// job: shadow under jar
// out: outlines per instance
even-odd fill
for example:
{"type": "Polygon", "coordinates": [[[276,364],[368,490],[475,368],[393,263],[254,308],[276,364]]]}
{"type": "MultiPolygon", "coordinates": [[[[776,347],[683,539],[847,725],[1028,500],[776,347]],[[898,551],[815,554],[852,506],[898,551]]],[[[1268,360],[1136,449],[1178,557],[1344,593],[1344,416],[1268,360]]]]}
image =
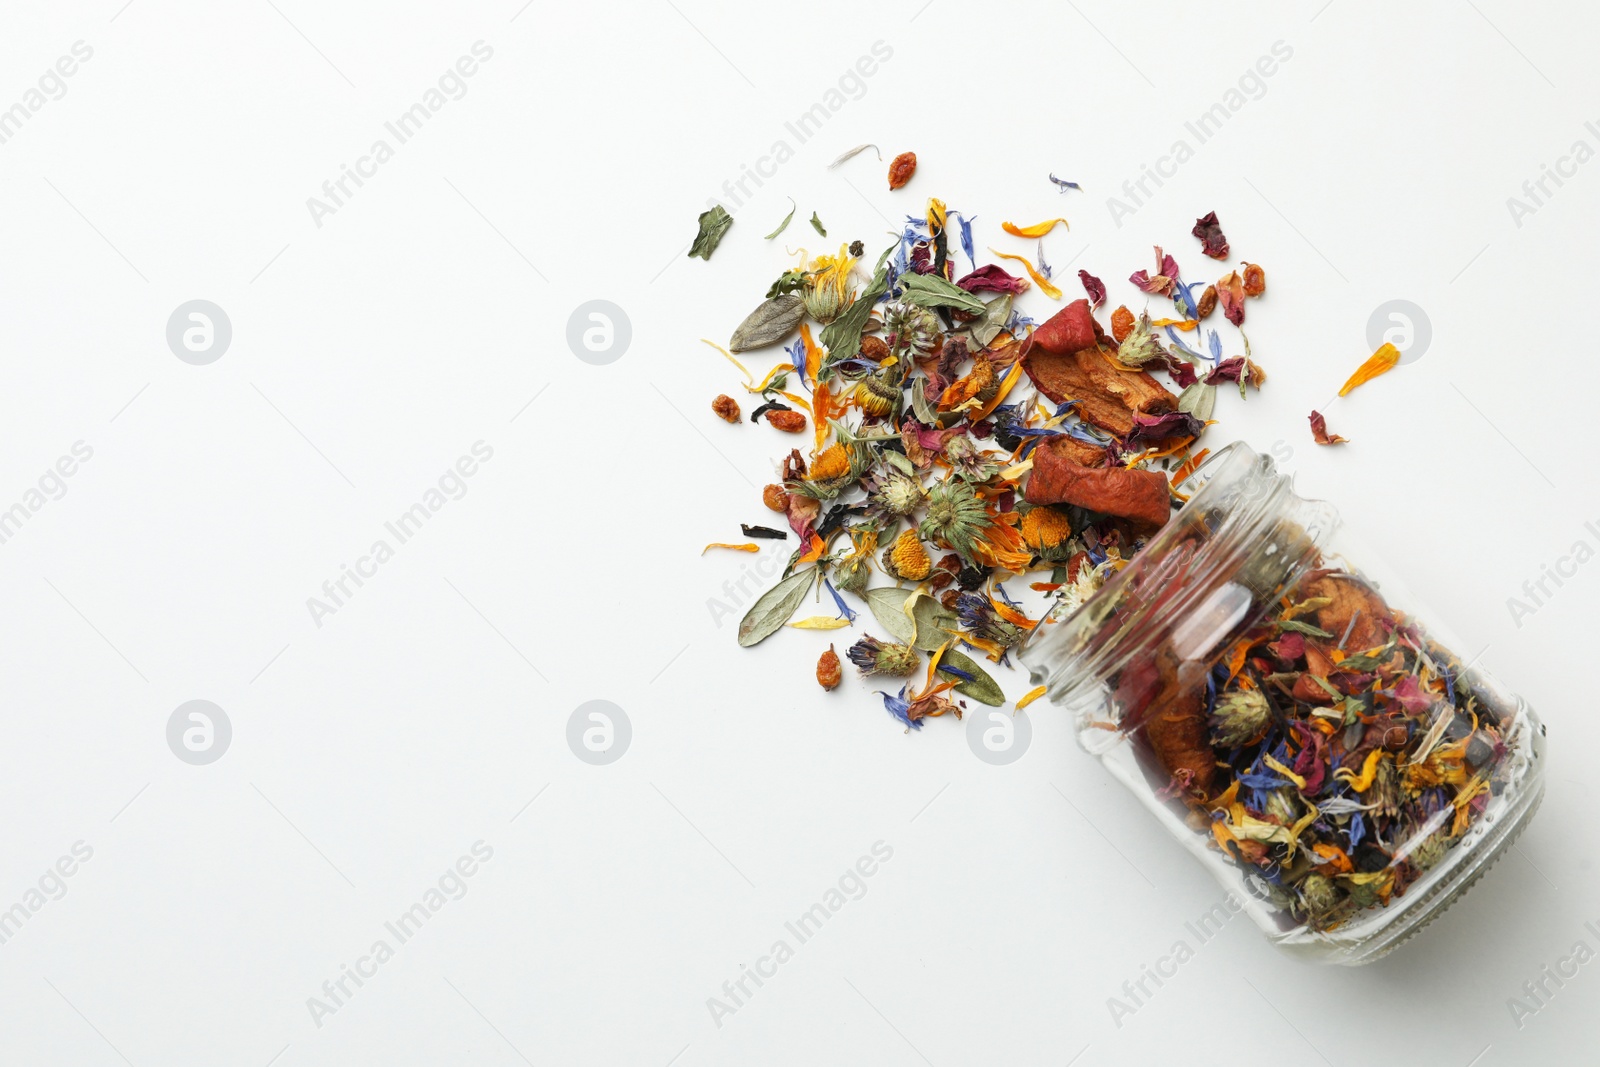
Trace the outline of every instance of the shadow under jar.
{"type": "Polygon", "coordinates": [[[1390,952],[1453,903],[1514,841],[1542,799],[1544,728],[1528,705],[1464,659],[1442,630],[1423,620],[1397,577],[1349,542],[1331,505],[1299,497],[1269,459],[1235,443],[1211,458],[1191,479],[1198,487],[1186,505],[1080,609],[1064,617],[1047,616],[1020,652],[1034,682],[1074,716],[1078,739],[1209,869],[1271,940],[1293,954],[1324,962],[1357,966],[1390,952]]]}

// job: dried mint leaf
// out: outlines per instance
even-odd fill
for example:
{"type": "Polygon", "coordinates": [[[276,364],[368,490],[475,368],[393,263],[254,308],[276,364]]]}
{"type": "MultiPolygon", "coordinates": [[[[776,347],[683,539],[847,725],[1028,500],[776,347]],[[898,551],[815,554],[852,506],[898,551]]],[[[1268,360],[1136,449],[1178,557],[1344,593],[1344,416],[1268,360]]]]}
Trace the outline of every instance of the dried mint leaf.
{"type": "Polygon", "coordinates": [[[820,340],[828,353],[826,369],[836,362],[853,358],[859,354],[862,334],[879,299],[888,289],[888,258],[899,246],[898,241],[884,250],[877,262],[873,276],[867,286],[839,316],[821,331],[820,340]]]}
{"type": "Polygon", "coordinates": [[[929,309],[940,307],[955,308],[975,314],[982,314],[987,308],[981,299],[939,276],[910,273],[899,279],[903,289],[902,298],[905,302],[929,309]]]}
{"type": "Polygon", "coordinates": [[[765,236],[764,240],[771,240],[783,232],[789,224],[797,210],[797,206],[791,197],[791,210],[784,218],[777,228],[765,236]]]}
{"type": "Polygon", "coordinates": [[[699,257],[708,261],[714,251],[733,222],[732,218],[720,204],[698,215],[699,230],[688,254],[689,258],[699,257]]]}
{"type": "Polygon", "coordinates": [[[1004,327],[1010,317],[1014,298],[1010,293],[1001,296],[985,305],[984,312],[968,326],[968,333],[976,343],[977,349],[987,347],[1004,327]]]}
{"type": "Polygon", "coordinates": [[[817,213],[815,210],[809,222],[813,227],[822,237],[826,238],[827,234],[826,230],[817,213]]]}

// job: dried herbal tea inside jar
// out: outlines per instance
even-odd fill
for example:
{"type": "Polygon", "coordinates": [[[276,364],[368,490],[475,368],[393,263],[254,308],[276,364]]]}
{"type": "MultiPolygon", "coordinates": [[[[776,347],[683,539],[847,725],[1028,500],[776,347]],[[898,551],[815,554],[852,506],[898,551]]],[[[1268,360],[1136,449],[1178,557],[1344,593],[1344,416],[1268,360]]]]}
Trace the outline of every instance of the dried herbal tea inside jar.
{"type": "Polygon", "coordinates": [[[1528,705],[1460,657],[1460,650],[1416,613],[1399,580],[1349,546],[1332,506],[1300,498],[1266,458],[1237,443],[1220,452],[1194,476],[1200,487],[1143,550],[1075,613],[1038,625],[1020,655],[1036,683],[1075,715],[1078,737],[1242,902],[1254,921],[1282,948],[1327,962],[1359,965],[1391,951],[1465,891],[1518,835],[1543,797],[1543,727],[1528,705]]]}

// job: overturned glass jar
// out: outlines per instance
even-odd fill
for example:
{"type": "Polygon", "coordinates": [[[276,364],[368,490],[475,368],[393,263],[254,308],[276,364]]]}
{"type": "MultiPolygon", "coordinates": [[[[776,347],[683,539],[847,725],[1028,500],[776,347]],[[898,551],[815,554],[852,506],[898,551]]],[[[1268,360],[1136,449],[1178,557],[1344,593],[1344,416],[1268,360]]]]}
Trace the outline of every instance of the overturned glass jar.
{"type": "Polygon", "coordinates": [[[1398,579],[1348,543],[1332,506],[1299,497],[1269,459],[1235,443],[1211,458],[1191,479],[1196,492],[1145,547],[1077,611],[1039,624],[1020,654],[1035,683],[1074,715],[1078,739],[1209,869],[1271,940],[1293,953],[1335,964],[1364,964],[1394,949],[1463,894],[1517,837],[1542,799],[1544,728],[1528,705],[1463,659],[1441,630],[1420,618],[1398,579]]]}

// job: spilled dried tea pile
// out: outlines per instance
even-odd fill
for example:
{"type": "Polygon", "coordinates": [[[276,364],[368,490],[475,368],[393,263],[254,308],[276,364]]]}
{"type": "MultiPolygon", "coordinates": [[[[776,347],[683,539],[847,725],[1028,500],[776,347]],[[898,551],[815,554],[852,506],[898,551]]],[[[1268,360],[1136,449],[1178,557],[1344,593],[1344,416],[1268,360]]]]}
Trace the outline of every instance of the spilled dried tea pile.
{"type": "MultiPolygon", "coordinates": [[[[1002,234],[1038,242],[1038,255],[992,251],[993,260],[978,264],[972,220],[932,198],[868,265],[862,241],[848,242],[751,286],[761,300],[718,350],[741,371],[753,406],[746,423],[732,397],[720,395],[709,406],[747,433],[763,424],[785,435],[748,447],[778,447],[777,479],[752,504],[781,514],[797,544],[777,584],[754,603],[738,627],[740,645],[753,646],[783,629],[856,630],[843,655],[892,716],[910,730],[949,711],[959,718],[967,700],[1003,707],[1008,697],[985,663],[1010,668],[1009,652],[1037,623],[1006,583],[1013,580],[1069,609],[1089,598],[1184,503],[1183,483],[1208,453],[1199,444],[1223,386],[1236,386],[1242,398],[1266,379],[1242,330],[1247,304],[1265,293],[1265,271],[1246,261],[1211,284],[1184,280],[1175,257],[1157,247],[1152,265],[1131,273],[1138,313],[1122,305],[1109,315],[1109,333],[1096,316],[1108,301],[1107,285],[1084,269],[1077,273],[1085,294],[1037,323],[1020,299],[1034,288],[1051,302],[1065,299],[1043,256],[1043,240],[1067,220],[1001,225],[1002,234]],[[782,345],[782,357],[763,373],[752,373],[738,355],[782,345]],[[829,605],[824,614],[796,619],[807,600],[829,605]]],[[[812,671],[826,690],[839,684],[840,657],[813,641],[797,644],[795,674],[812,671]]],[[[1220,261],[1231,251],[1214,211],[1195,222],[1198,251],[1220,261]]],[[[731,222],[716,208],[702,216],[693,254],[709,257],[731,222]]],[[[917,161],[909,151],[894,158],[886,174],[891,190],[909,182],[917,161]]],[[[1043,692],[1034,689],[1014,701],[1019,709],[1043,692]]],[[[1050,175],[1063,194],[1078,186],[1050,175]]]]}

